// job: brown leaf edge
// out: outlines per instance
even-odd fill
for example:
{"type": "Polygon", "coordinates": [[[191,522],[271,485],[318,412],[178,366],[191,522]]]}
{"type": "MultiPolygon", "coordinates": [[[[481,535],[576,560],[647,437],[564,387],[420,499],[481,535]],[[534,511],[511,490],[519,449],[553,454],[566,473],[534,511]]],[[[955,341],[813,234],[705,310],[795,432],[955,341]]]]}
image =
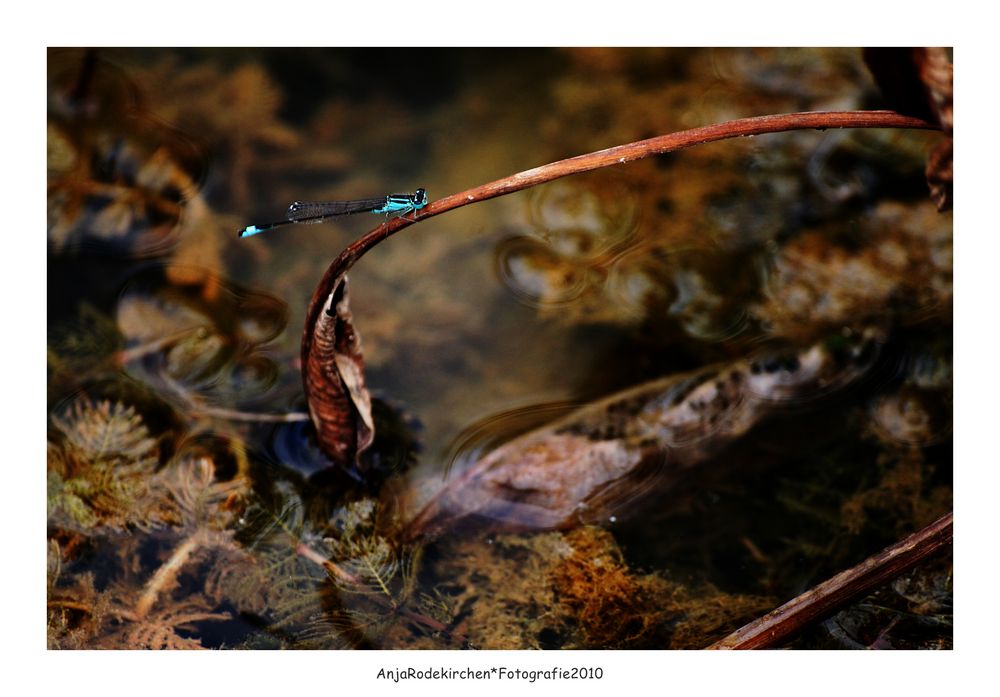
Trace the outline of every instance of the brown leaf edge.
{"type": "Polygon", "coordinates": [[[914,116],[939,124],[945,136],[928,155],[925,172],[931,198],[940,212],[951,209],[953,204],[953,67],[947,48],[866,48],[863,52],[865,61],[889,106],[900,113],[914,116]]]}
{"type": "Polygon", "coordinates": [[[925,174],[930,190],[931,197],[940,212],[951,209],[953,198],[953,66],[946,50],[942,48],[922,49],[918,63],[918,71],[938,120],[946,137],[937,145],[928,157],[925,174]]]}

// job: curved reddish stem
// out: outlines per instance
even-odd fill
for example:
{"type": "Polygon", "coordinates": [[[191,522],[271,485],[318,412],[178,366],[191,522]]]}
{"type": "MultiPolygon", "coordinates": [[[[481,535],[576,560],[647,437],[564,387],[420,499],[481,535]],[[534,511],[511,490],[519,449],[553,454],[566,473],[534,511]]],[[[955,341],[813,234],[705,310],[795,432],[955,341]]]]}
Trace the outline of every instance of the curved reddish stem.
{"type": "Polygon", "coordinates": [[[702,144],[733,138],[796,130],[846,128],[891,128],[939,130],[939,126],[914,117],[907,116],[891,111],[848,111],[844,112],[803,112],[752,117],[699,127],[613,147],[543,165],[436,200],[410,218],[399,217],[386,222],[347,246],[330,265],[314,293],[307,313],[302,342],[302,362],[306,364],[312,339],[312,330],[324,301],[332,290],[335,281],[369,250],[380,242],[412,224],[463,206],[509,194],[563,177],[667,153],[702,144]]]}

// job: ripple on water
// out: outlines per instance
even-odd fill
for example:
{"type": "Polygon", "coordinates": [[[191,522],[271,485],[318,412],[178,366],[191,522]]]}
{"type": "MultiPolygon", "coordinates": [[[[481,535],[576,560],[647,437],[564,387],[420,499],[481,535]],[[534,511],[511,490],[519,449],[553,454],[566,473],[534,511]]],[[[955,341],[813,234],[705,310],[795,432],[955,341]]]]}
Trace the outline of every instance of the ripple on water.
{"type": "Polygon", "coordinates": [[[169,126],[142,107],[139,88],[119,69],[94,52],[84,94],[79,94],[82,76],[79,55],[72,51],[51,53],[49,70],[51,95],[48,118],[48,242],[50,253],[85,253],[106,256],[141,258],[164,255],[174,248],[185,230],[204,222],[208,208],[199,190],[208,168],[208,154],[195,138],[169,126]]]}
{"type": "Polygon", "coordinates": [[[639,220],[635,197],[624,187],[613,181],[605,186],[586,188],[566,182],[558,182],[537,188],[528,200],[526,234],[512,236],[500,242],[495,251],[495,266],[500,279],[521,302],[540,309],[552,309],[582,301],[600,291],[616,261],[635,241],[639,220]]]}
{"type": "Polygon", "coordinates": [[[520,435],[554,421],[580,407],[580,403],[568,401],[554,401],[517,407],[490,415],[473,423],[461,431],[448,445],[443,458],[444,466],[440,471],[440,476],[445,479],[461,473],[490,451],[520,435]]]}
{"type": "Polygon", "coordinates": [[[204,279],[200,284],[180,285],[170,282],[160,266],[142,270],[130,279],[120,293],[115,315],[119,330],[125,339],[124,368],[132,376],[169,393],[212,401],[227,402],[262,397],[276,385],[281,370],[266,353],[266,344],[283,331],[287,321],[287,305],[279,299],[264,293],[247,290],[203,270],[193,276],[204,279]]]}
{"type": "Polygon", "coordinates": [[[540,308],[554,308],[572,303],[580,298],[591,285],[588,269],[559,254],[549,246],[533,237],[519,236],[508,238],[500,242],[495,249],[495,265],[499,278],[518,300],[531,307],[540,308]]]}

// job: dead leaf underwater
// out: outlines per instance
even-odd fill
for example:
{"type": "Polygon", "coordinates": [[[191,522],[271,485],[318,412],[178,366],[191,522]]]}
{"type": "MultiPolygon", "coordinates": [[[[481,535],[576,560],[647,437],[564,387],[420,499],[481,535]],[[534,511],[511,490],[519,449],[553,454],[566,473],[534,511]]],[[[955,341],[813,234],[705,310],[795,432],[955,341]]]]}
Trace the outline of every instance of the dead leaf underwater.
{"type": "Polygon", "coordinates": [[[709,460],[776,413],[803,407],[857,380],[870,369],[880,342],[870,333],[847,339],[837,338],[797,351],[772,351],[741,360],[655,380],[579,408],[548,425],[522,435],[490,451],[467,466],[455,468],[429,498],[423,494],[428,482],[413,478],[394,491],[399,520],[406,521],[402,536],[409,541],[432,538],[464,521],[479,520],[495,530],[564,529],[622,514],[635,499],[680,479],[685,473],[709,460]]]}

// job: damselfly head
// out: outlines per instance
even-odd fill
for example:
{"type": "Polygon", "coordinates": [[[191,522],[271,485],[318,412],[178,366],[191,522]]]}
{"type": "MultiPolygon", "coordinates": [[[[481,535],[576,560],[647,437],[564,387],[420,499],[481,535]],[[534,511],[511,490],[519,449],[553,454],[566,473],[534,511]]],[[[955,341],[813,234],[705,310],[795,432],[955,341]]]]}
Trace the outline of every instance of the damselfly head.
{"type": "Polygon", "coordinates": [[[428,197],[425,189],[419,188],[414,192],[413,198],[415,205],[420,207],[425,206],[428,202],[428,197]]]}

